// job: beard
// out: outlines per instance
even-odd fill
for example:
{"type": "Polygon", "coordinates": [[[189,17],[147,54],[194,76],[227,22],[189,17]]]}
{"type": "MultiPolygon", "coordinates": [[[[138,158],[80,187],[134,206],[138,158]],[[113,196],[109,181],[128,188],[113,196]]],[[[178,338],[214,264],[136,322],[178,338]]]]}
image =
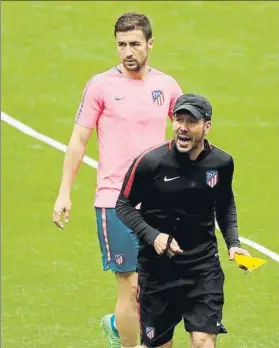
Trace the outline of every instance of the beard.
{"type": "Polygon", "coordinates": [[[123,63],[124,66],[127,71],[133,72],[137,72],[141,71],[141,70],[145,65],[147,61],[147,57],[141,62],[140,62],[135,59],[130,61],[128,60],[124,60],[123,63]]]}

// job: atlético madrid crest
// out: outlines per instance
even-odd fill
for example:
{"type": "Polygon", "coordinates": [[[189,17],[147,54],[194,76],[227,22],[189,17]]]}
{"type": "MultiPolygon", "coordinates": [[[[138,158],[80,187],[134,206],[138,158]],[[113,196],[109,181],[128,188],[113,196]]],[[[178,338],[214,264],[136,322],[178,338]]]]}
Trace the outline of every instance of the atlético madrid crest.
{"type": "Polygon", "coordinates": [[[212,188],[217,184],[218,180],[218,171],[216,170],[211,170],[206,172],[206,181],[207,185],[211,187],[212,188]]]}
{"type": "Polygon", "coordinates": [[[115,254],[115,260],[116,264],[120,266],[121,265],[124,263],[124,256],[121,254],[115,254]]]}
{"type": "Polygon", "coordinates": [[[155,329],[152,327],[146,327],[146,335],[149,339],[153,339],[155,336],[155,329]]]}
{"type": "Polygon", "coordinates": [[[154,90],[153,92],[152,90],[152,94],[153,102],[155,103],[159,106],[162,106],[164,102],[164,95],[162,91],[160,90],[154,90]]]}

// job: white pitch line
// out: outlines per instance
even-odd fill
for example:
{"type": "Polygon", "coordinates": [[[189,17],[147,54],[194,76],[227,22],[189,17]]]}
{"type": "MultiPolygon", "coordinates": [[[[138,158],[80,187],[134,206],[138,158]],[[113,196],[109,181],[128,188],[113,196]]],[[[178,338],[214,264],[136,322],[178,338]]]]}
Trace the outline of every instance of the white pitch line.
{"type": "Polygon", "coordinates": [[[267,255],[268,256],[279,263],[279,254],[276,253],[257,243],[248,239],[243,237],[239,237],[241,242],[255,249],[263,254],[267,255]]]}
{"type": "MultiPolygon", "coordinates": [[[[40,133],[28,126],[5,113],[1,111],[1,120],[7,123],[13,127],[28,135],[45,143],[63,152],[66,152],[67,146],[45,135],[40,133]]],[[[83,161],[87,164],[92,167],[97,168],[98,162],[93,159],[87,156],[84,156],[83,161]]]]}
{"type": "MultiPolygon", "coordinates": [[[[26,134],[47,144],[63,152],[66,152],[67,146],[45,135],[40,133],[28,126],[5,113],[1,111],[1,120],[7,123],[13,127],[26,134]]],[[[240,237],[240,241],[245,244],[253,248],[271,258],[279,263],[279,254],[276,253],[257,243],[243,237],[240,237]]],[[[88,156],[84,156],[83,161],[91,167],[97,168],[98,162],[88,156]]]]}

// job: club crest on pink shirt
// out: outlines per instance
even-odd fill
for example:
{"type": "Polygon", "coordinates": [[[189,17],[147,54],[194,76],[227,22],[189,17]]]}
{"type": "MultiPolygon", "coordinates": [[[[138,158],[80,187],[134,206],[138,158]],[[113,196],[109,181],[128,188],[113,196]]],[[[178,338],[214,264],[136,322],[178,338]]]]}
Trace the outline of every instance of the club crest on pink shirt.
{"type": "Polygon", "coordinates": [[[162,106],[164,102],[164,95],[162,91],[160,90],[154,90],[153,92],[152,90],[152,94],[153,102],[155,103],[159,106],[162,106]]]}

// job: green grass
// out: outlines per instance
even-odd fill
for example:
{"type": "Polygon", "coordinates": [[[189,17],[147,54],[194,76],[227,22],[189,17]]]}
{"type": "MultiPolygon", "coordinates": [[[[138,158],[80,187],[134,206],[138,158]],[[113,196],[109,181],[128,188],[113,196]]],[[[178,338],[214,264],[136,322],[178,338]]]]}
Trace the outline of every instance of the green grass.
{"type": "MultiPolygon", "coordinates": [[[[118,63],[113,35],[113,23],[123,12],[133,10],[144,12],[151,18],[156,42],[150,61],[155,67],[173,75],[179,82],[185,92],[197,92],[208,96],[214,107],[214,121],[210,141],[233,154],[236,166],[234,182],[241,234],[279,253],[278,216],[279,205],[276,190],[278,186],[279,112],[278,94],[279,52],[279,3],[270,1],[242,2],[195,2],[121,2],[47,1],[12,2],[2,2],[2,110],[39,131],[67,144],[84,84],[93,74],[103,71],[118,63]]],[[[75,183],[72,197],[73,205],[71,221],[64,231],[59,231],[51,222],[52,210],[60,179],[63,159],[62,153],[39,142],[2,123],[2,348],[102,348],[106,344],[99,327],[99,318],[113,310],[116,297],[114,275],[101,271],[101,261],[92,206],[96,181],[96,170],[83,164],[75,183]]],[[[226,302],[223,320],[230,334],[220,337],[219,348],[277,348],[279,341],[278,328],[279,316],[278,307],[279,265],[271,259],[261,270],[245,276],[235,265],[227,261],[224,244],[220,238],[222,262],[226,275],[226,302]]],[[[176,333],[175,348],[186,347],[187,338],[180,325],[176,333]]],[[[88,154],[97,160],[98,152],[95,133],[88,147],[88,154]]],[[[259,252],[249,249],[256,256],[264,257],[259,252]]]]}

